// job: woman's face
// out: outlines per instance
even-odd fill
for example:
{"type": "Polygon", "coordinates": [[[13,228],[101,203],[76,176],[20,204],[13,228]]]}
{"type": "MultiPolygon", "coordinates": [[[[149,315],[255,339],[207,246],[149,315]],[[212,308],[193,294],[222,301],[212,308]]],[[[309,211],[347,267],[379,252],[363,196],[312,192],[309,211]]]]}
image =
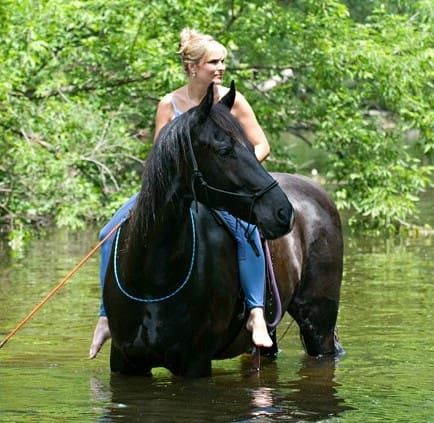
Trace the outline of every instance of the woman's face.
{"type": "Polygon", "coordinates": [[[223,82],[223,78],[226,66],[225,65],[225,57],[221,51],[216,51],[210,53],[203,58],[198,64],[194,65],[194,69],[191,70],[196,73],[195,79],[207,85],[213,82],[216,84],[221,85],[223,82]]]}

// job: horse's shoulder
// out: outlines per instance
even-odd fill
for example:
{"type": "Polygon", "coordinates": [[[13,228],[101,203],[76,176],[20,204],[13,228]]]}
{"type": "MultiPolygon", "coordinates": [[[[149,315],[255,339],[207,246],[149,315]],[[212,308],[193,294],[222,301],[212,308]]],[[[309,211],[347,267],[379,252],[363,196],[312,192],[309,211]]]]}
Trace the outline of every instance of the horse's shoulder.
{"type": "Polygon", "coordinates": [[[220,215],[218,211],[210,208],[201,203],[198,203],[197,212],[195,211],[197,207],[193,204],[192,206],[193,210],[193,215],[195,216],[196,224],[199,235],[211,238],[215,241],[220,240],[224,243],[228,238],[232,238],[231,231],[226,222],[224,218],[220,215]]]}

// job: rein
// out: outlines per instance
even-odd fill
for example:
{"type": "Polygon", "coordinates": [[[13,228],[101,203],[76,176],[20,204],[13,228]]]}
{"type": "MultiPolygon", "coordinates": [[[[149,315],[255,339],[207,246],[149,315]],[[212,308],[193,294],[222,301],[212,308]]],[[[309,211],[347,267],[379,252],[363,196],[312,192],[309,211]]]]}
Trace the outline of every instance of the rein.
{"type": "Polygon", "coordinates": [[[183,281],[175,290],[168,294],[164,296],[153,298],[149,298],[137,297],[127,292],[124,287],[123,287],[118,274],[118,267],[117,263],[118,251],[118,245],[119,237],[121,232],[122,224],[118,229],[116,233],[115,243],[114,258],[114,273],[115,279],[117,286],[122,293],[128,298],[135,301],[145,303],[161,302],[166,300],[176,295],[179,291],[183,289],[190,279],[193,268],[194,263],[196,254],[196,234],[195,223],[193,213],[190,208],[190,216],[192,232],[192,251],[189,269],[186,276],[183,281]]]}
{"type": "Polygon", "coordinates": [[[267,266],[267,271],[269,280],[271,287],[271,294],[273,295],[276,302],[275,310],[275,319],[271,322],[267,322],[267,326],[271,329],[274,329],[280,321],[282,317],[282,306],[280,294],[278,289],[277,282],[275,277],[272,259],[268,243],[266,240],[263,244],[264,246],[264,250],[267,266]]]}

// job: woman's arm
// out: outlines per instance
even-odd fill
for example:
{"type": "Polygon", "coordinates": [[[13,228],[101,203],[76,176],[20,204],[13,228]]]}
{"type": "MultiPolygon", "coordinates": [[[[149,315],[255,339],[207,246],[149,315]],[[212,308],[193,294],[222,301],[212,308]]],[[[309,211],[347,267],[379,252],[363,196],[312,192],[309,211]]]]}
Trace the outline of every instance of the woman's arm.
{"type": "Polygon", "coordinates": [[[267,158],[270,153],[270,146],[264,132],[258,122],[252,108],[243,95],[237,92],[235,102],[231,112],[239,121],[245,132],[247,137],[254,147],[257,158],[261,162],[267,158]]]}
{"type": "Polygon", "coordinates": [[[155,124],[154,141],[155,141],[162,128],[169,122],[172,120],[173,114],[173,105],[172,107],[170,93],[162,98],[158,105],[155,118],[155,124]]]}

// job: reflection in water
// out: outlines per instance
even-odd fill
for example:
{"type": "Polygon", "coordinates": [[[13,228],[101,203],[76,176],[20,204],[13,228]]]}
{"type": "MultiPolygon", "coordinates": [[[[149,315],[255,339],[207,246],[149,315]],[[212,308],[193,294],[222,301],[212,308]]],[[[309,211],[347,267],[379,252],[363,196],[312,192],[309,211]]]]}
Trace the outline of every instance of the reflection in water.
{"type": "Polygon", "coordinates": [[[264,416],[272,416],[273,414],[277,414],[282,410],[274,406],[275,401],[273,396],[274,388],[264,387],[261,386],[252,390],[251,393],[252,400],[251,400],[253,408],[251,412],[253,417],[264,416]]]}
{"type": "Polygon", "coordinates": [[[291,400],[293,404],[293,412],[298,421],[301,415],[305,421],[316,421],[316,420],[339,415],[345,411],[355,409],[346,405],[344,399],[339,396],[337,390],[340,384],[335,381],[335,369],[338,362],[332,358],[317,359],[306,357],[298,374],[301,377],[297,380],[288,383],[288,387],[292,388],[291,400]]]}
{"type": "Polygon", "coordinates": [[[337,389],[339,385],[335,380],[335,368],[337,361],[332,358],[317,359],[305,357],[302,362],[302,366],[298,372],[299,378],[294,380],[279,381],[278,368],[274,373],[274,380],[267,380],[273,389],[261,386],[251,391],[252,398],[251,402],[254,407],[251,412],[252,417],[276,415],[281,417],[285,416],[285,421],[315,421],[338,416],[348,410],[352,410],[338,394],[337,389]],[[278,386],[277,390],[274,386],[278,386]]]}
{"type": "MultiPolygon", "coordinates": [[[[287,380],[279,376],[279,370],[275,363],[269,363],[257,374],[241,371],[242,376],[237,379],[232,372],[228,374],[218,374],[210,378],[195,380],[183,380],[169,376],[158,376],[149,378],[111,375],[109,387],[95,377],[91,379],[91,390],[94,400],[108,404],[107,408],[101,411],[100,422],[110,422],[122,419],[126,421],[139,421],[145,417],[147,422],[202,422],[206,421],[225,422],[231,421],[235,422],[286,421],[315,421],[340,415],[345,411],[351,409],[338,394],[336,389],[338,385],[335,381],[335,360],[318,360],[306,358],[303,362],[298,374],[299,378],[295,380],[287,380]]],[[[245,364],[247,360],[243,357],[242,368],[251,364],[245,364]]]]}

